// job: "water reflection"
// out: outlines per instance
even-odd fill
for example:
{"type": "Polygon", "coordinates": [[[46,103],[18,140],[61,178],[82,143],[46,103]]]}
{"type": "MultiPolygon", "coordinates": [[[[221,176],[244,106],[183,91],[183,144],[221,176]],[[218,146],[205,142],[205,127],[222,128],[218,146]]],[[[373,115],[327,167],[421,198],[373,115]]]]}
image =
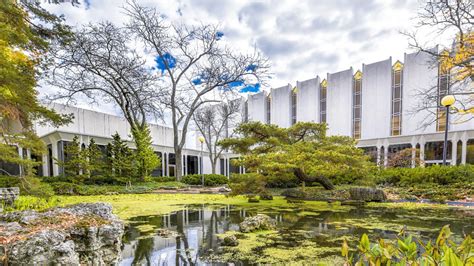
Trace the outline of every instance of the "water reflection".
{"type": "Polygon", "coordinates": [[[449,210],[426,210],[422,212],[415,210],[356,208],[345,210],[326,211],[308,210],[301,206],[296,206],[292,210],[253,207],[245,209],[227,205],[228,206],[187,206],[182,210],[163,215],[134,217],[125,234],[121,265],[204,265],[209,264],[200,259],[216,252],[219,248],[218,234],[231,230],[239,230],[238,224],[247,216],[264,213],[276,219],[278,223],[279,238],[274,240],[272,245],[280,247],[285,246],[291,247],[299,245],[301,240],[310,240],[323,247],[339,247],[341,237],[351,235],[358,239],[363,233],[368,233],[372,237],[394,238],[403,226],[407,226],[408,231],[420,235],[423,239],[435,238],[439,229],[446,224],[450,224],[453,232],[459,237],[464,234],[472,234],[474,222],[472,212],[449,210]]]}

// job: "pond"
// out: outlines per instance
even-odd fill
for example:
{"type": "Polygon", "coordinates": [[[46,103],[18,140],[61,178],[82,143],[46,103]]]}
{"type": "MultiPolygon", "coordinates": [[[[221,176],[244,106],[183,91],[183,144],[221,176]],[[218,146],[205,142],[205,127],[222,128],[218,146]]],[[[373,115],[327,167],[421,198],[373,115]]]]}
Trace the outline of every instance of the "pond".
{"type": "Polygon", "coordinates": [[[353,249],[362,234],[367,233],[372,241],[377,238],[394,239],[402,229],[417,236],[423,240],[434,239],[443,225],[449,224],[454,235],[454,240],[459,242],[464,234],[472,234],[474,230],[474,210],[462,209],[445,209],[431,208],[415,209],[392,208],[387,205],[380,207],[348,207],[337,204],[329,204],[324,208],[313,208],[296,203],[291,206],[279,207],[266,206],[196,205],[179,206],[178,211],[163,215],[131,217],[124,239],[121,265],[226,265],[230,263],[238,265],[278,263],[283,264],[303,262],[325,262],[331,265],[339,265],[343,263],[340,254],[341,241],[346,237],[353,249]],[[239,224],[245,218],[259,213],[267,214],[277,221],[277,231],[268,231],[246,234],[245,238],[239,239],[238,247],[221,247],[219,235],[239,230],[239,224]]]}

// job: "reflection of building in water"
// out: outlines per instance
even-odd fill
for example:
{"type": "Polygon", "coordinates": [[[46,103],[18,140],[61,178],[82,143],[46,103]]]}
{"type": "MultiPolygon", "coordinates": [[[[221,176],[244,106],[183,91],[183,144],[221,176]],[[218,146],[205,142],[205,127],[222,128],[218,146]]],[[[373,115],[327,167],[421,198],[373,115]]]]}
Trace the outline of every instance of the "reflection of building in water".
{"type": "Polygon", "coordinates": [[[213,210],[201,208],[197,209],[185,208],[183,210],[169,214],[163,215],[161,219],[162,227],[174,232],[178,232],[178,235],[167,238],[159,236],[153,236],[149,238],[144,238],[136,237],[129,243],[124,245],[122,255],[122,260],[121,265],[168,265],[181,264],[191,265],[195,263],[199,263],[199,254],[205,253],[207,250],[217,248],[217,234],[230,230],[238,230],[238,225],[231,226],[230,221],[230,217],[231,209],[229,205],[222,208],[213,210]]]}

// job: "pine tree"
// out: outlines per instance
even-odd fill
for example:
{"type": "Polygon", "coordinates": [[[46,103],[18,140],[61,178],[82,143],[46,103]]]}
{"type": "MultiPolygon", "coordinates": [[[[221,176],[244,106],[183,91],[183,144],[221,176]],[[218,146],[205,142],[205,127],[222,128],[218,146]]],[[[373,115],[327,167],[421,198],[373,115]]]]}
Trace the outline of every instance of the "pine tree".
{"type": "Polygon", "coordinates": [[[152,170],[160,166],[161,162],[158,156],[154,152],[152,145],[152,140],[149,129],[147,126],[142,130],[132,130],[132,135],[134,136],[135,140],[137,146],[135,152],[135,161],[137,169],[137,174],[140,181],[144,181],[148,177],[152,170]]]}
{"type": "Polygon", "coordinates": [[[134,155],[124,140],[122,140],[119,134],[115,133],[112,137],[113,138],[112,142],[108,147],[108,159],[109,165],[106,167],[111,170],[113,177],[117,179],[124,177],[128,180],[136,175],[134,172],[134,155]]]}
{"type": "Polygon", "coordinates": [[[88,147],[84,151],[84,152],[83,156],[86,158],[87,162],[86,169],[83,169],[89,178],[93,176],[99,176],[103,175],[105,166],[105,157],[101,150],[99,148],[94,139],[92,138],[89,143],[88,147]]]}
{"type": "Polygon", "coordinates": [[[61,161],[57,161],[58,166],[64,169],[63,175],[70,180],[72,180],[75,182],[82,182],[83,178],[83,170],[88,161],[84,157],[84,153],[82,149],[81,150],[81,145],[77,136],[74,136],[73,140],[65,145],[64,150],[64,159],[61,161]]]}

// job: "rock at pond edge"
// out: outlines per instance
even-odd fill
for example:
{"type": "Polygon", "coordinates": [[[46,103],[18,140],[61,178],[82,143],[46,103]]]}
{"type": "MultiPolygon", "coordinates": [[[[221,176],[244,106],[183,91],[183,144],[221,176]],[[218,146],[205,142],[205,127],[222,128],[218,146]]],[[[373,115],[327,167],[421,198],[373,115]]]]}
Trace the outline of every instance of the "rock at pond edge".
{"type": "Polygon", "coordinates": [[[271,230],[276,228],[276,221],[272,218],[267,215],[263,214],[257,214],[256,216],[248,217],[245,218],[243,222],[240,223],[240,231],[244,233],[247,233],[259,230],[271,230]]]}

